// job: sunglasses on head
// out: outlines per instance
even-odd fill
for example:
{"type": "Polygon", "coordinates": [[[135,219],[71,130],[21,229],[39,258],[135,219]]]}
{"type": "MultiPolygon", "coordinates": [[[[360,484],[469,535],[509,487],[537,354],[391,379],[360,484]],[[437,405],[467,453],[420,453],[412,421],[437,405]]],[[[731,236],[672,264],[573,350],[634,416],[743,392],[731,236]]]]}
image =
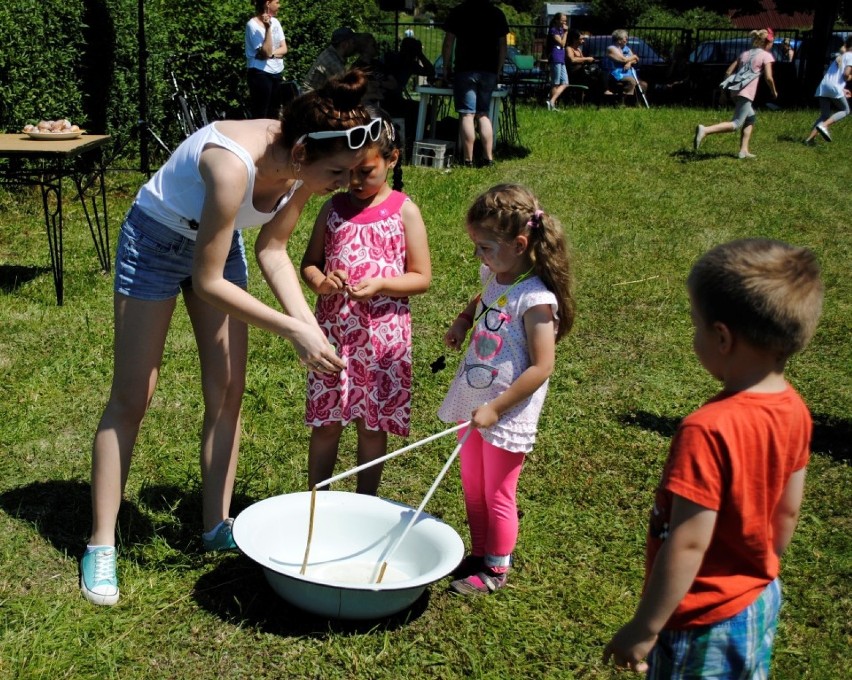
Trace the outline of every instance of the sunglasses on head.
{"type": "Polygon", "coordinates": [[[308,133],[303,136],[314,139],[325,139],[346,136],[349,149],[356,150],[364,146],[368,138],[374,142],[378,140],[381,134],[383,122],[381,118],[373,118],[370,123],[363,125],[357,126],[344,130],[335,130],[314,132],[308,133]]]}

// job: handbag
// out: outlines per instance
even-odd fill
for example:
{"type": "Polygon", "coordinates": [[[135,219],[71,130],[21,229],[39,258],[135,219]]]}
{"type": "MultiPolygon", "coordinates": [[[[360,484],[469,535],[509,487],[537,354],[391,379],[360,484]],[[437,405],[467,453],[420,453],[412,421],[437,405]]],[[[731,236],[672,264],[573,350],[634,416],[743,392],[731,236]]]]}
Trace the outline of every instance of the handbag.
{"type": "Polygon", "coordinates": [[[601,72],[601,66],[595,63],[587,63],[583,65],[582,70],[586,77],[591,79],[599,77],[601,72]]]}

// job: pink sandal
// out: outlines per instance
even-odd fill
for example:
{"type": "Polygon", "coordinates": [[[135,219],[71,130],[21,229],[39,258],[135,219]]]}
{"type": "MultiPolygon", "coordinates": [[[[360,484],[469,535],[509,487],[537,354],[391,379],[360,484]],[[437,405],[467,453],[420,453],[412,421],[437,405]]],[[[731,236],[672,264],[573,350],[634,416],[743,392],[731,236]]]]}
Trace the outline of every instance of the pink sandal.
{"type": "Polygon", "coordinates": [[[507,584],[507,572],[496,574],[487,569],[476,574],[451,582],[449,587],[451,591],[461,595],[492,594],[507,584]]]}

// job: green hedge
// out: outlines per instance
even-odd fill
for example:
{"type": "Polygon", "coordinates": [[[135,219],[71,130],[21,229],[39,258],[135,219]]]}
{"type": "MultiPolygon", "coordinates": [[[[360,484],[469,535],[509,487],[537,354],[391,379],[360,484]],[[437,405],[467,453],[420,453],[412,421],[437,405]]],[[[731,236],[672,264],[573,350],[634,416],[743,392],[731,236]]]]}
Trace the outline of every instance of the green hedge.
{"type": "MultiPolygon", "coordinates": [[[[0,4],[0,130],[16,132],[26,123],[44,118],[66,117],[92,132],[109,132],[120,141],[130,135],[138,118],[138,0],[66,0],[62,3],[46,3],[41,0],[16,0],[0,4]]],[[[252,0],[223,0],[213,3],[199,3],[195,0],[144,0],[148,87],[148,122],[170,145],[179,139],[179,130],[173,122],[171,69],[183,87],[189,86],[210,110],[235,119],[243,116],[247,93],[245,84],[244,27],[253,12],[252,0]]],[[[380,14],[373,0],[296,0],[282,3],[279,15],[291,50],[285,62],[286,77],[300,79],[337,26],[348,25],[358,30],[375,22],[380,14]]]]}

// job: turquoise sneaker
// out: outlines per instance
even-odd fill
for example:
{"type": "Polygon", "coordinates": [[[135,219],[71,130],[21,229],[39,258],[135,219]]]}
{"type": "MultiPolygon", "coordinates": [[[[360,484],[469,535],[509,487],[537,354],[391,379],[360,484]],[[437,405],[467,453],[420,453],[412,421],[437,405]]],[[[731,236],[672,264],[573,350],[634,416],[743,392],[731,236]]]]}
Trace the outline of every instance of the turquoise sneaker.
{"type": "Polygon", "coordinates": [[[219,551],[236,550],[237,546],[232,535],[232,527],[234,520],[231,518],[226,518],[219,526],[215,534],[212,538],[202,537],[203,546],[205,551],[219,551]]]}
{"type": "Polygon", "coordinates": [[[119,592],[116,568],[116,551],[114,547],[108,546],[101,546],[91,549],[87,549],[81,560],[80,569],[81,573],[80,580],[81,591],[86,599],[93,604],[100,605],[115,605],[119,598],[119,592]]]}

